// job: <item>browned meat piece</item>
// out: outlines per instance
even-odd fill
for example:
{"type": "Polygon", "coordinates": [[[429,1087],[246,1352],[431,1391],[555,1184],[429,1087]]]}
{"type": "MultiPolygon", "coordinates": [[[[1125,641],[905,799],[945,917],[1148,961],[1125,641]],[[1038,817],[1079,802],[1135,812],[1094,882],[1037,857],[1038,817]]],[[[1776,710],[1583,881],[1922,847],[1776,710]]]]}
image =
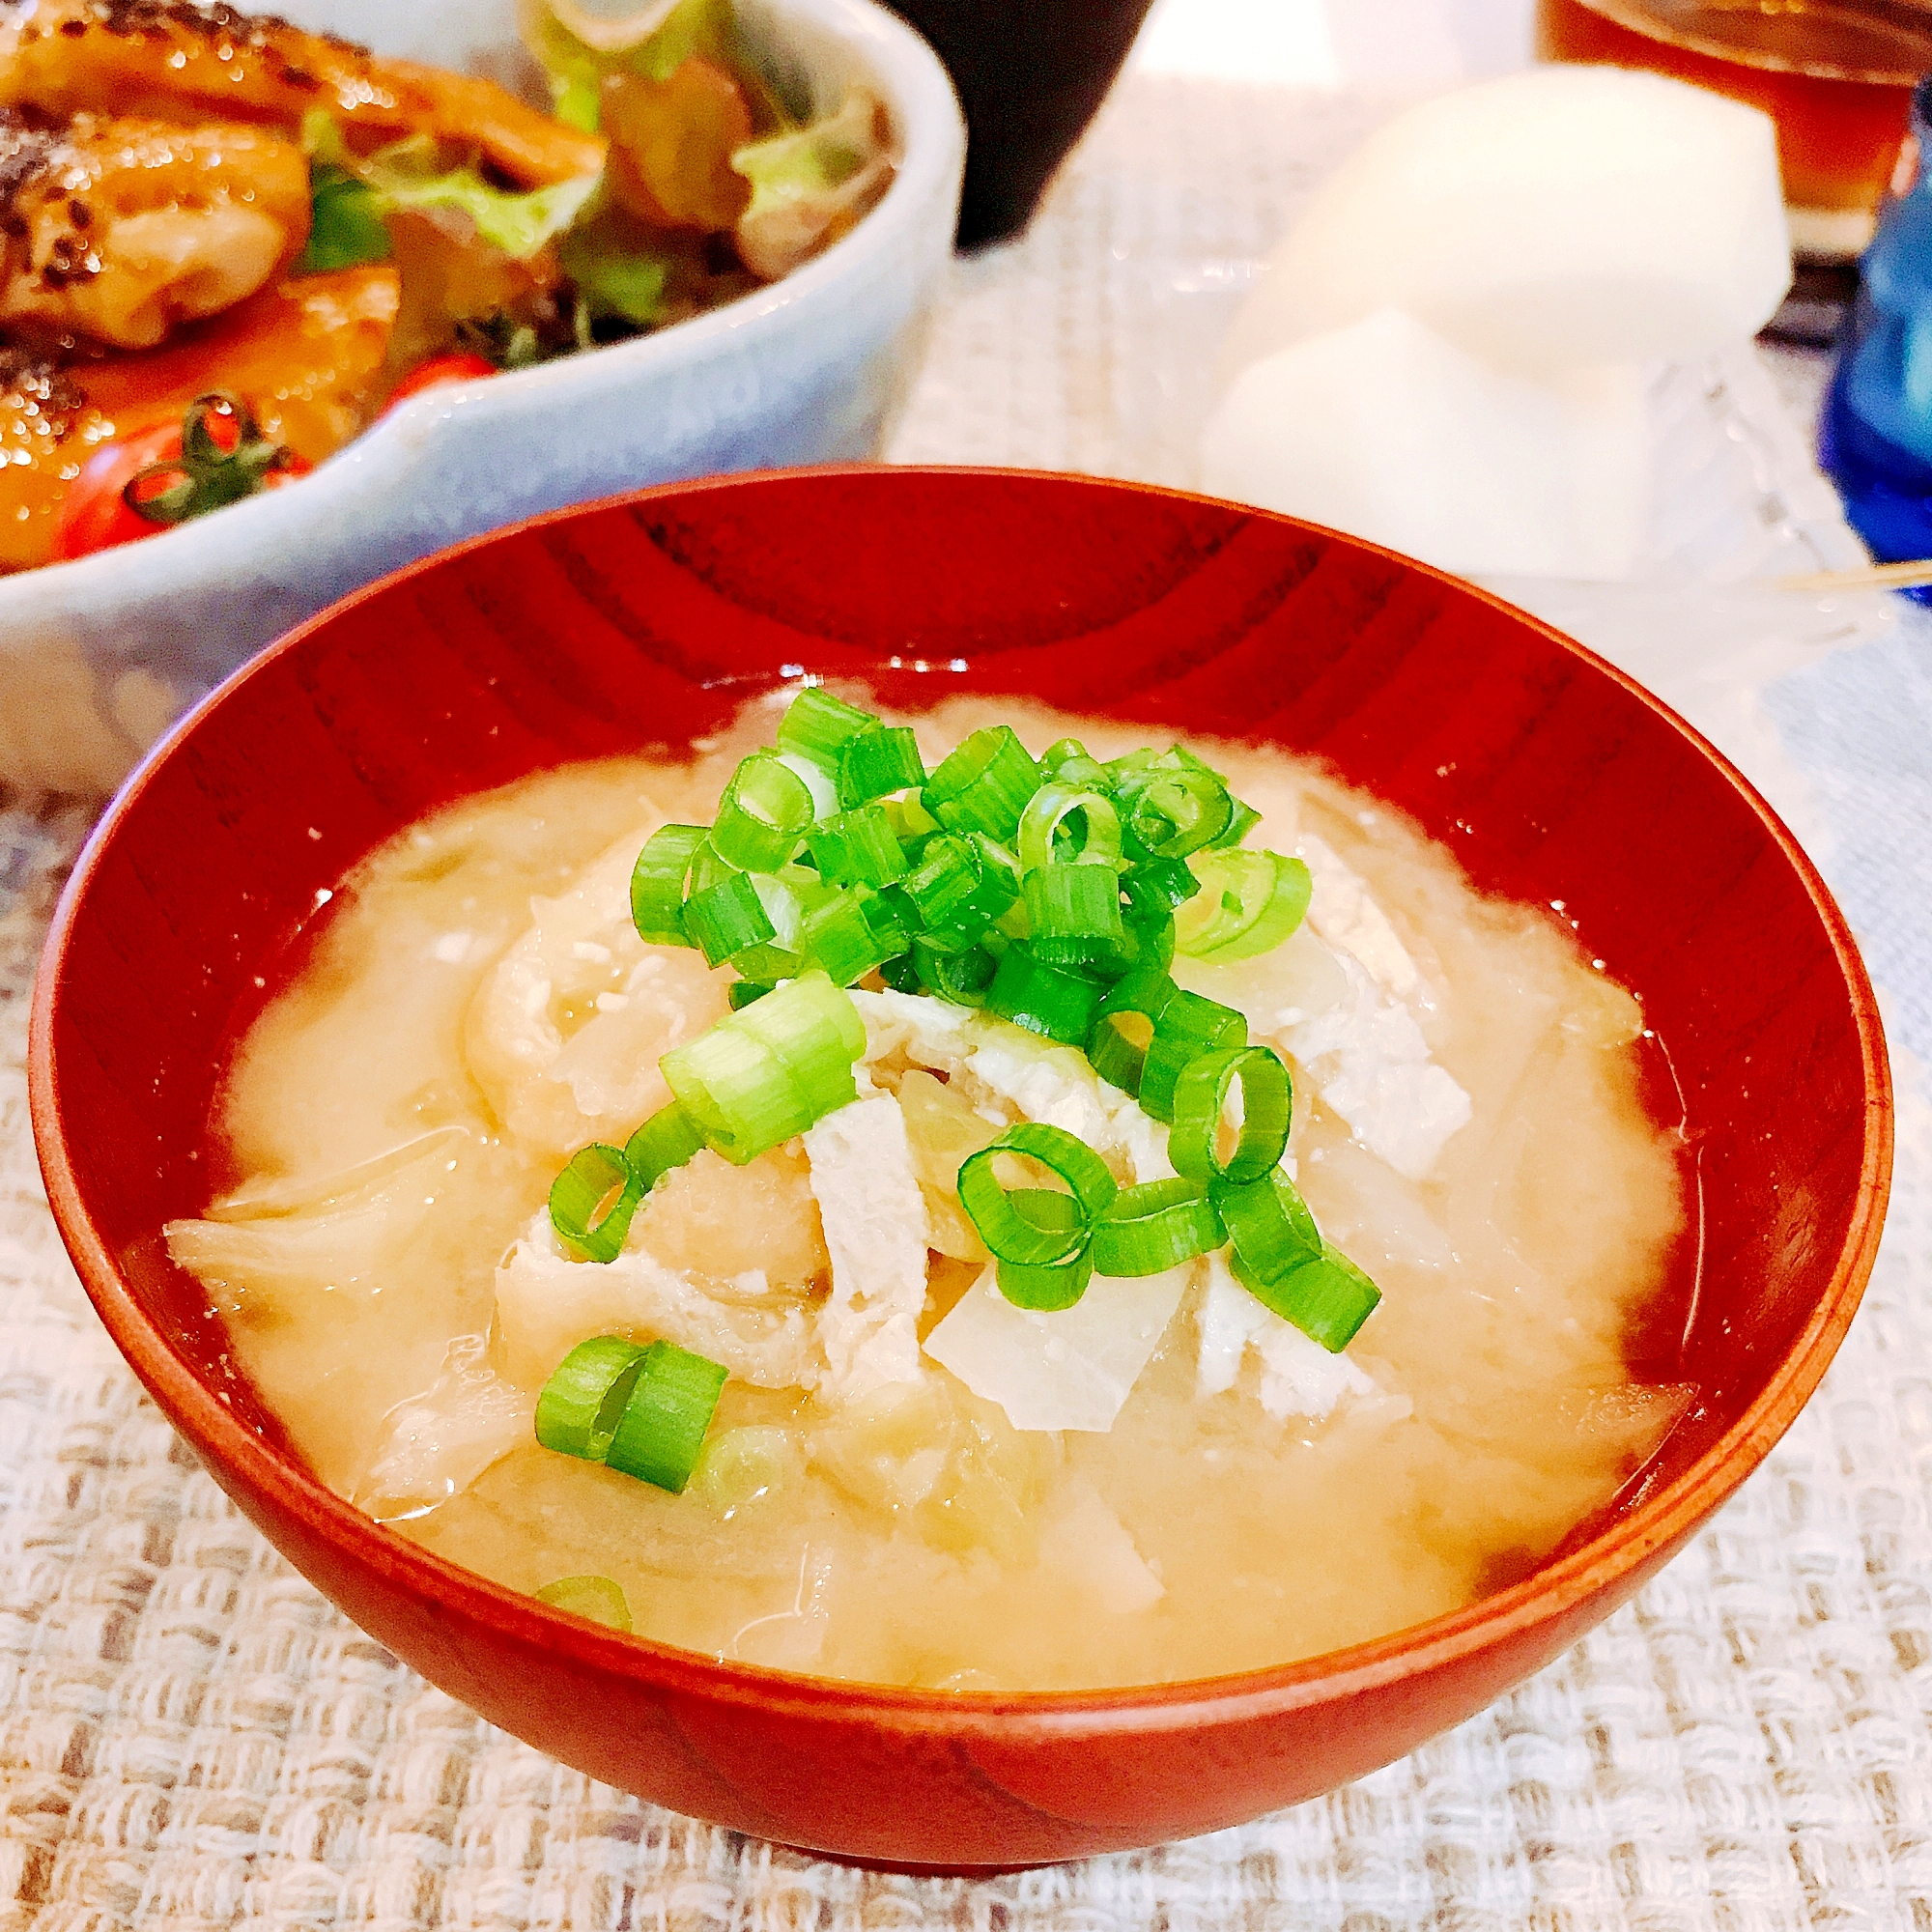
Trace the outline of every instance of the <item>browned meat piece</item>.
{"type": "Polygon", "coordinates": [[[338,119],[358,153],[419,130],[473,147],[519,186],[546,185],[599,170],[606,144],[530,108],[492,82],[374,55],[335,38],[307,33],[272,16],[247,16],[221,3],[196,7],[187,0],[17,0],[0,13],[0,103],[64,117],[77,112],[136,113],[183,122],[213,114],[294,129],[310,109],[325,109],[338,119]]]}
{"type": "Polygon", "coordinates": [[[312,461],[322,460],[361,429],[380,391],[399,298],[396,268],[386,263],[294,278],[262,290],[215,319],[194,326],[162,349],[78,362],[64,370],[29,352],[0,348],[0,573],[46,561],[60,504],[81,467],[99,444],[157,422],[178,420],[194,398],[217,387],[239,394],[249,406],[267,436],[312,461]]]}
{"type": "Polygon", "coordinates": [[[82,114],[58,133],[35,130],[6,112],[0,115],[0,327],[50,338],[78,332],[118,348],[155,347],[180,326],[219,312],[257,291],[300,249],[309,232],[310,205],[307,162],[298,148],[255,127],[215,124],[194,126],[82,114]]]}

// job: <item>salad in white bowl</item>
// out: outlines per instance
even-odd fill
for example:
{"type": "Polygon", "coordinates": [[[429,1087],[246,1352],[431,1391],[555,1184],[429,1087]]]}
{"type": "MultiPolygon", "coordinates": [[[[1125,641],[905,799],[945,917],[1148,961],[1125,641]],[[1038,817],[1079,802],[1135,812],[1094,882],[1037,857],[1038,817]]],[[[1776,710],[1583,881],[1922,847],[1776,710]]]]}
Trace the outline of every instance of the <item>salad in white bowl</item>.
{"type": "Polygon", "coordinates": [[[181,706],[295,621],[386,570],[515,518],[676,476],[873,454],[948,253],[963,139],[949,83],[923,43],[867,0],[662,0],[620,19],[554,2],[436,0],[397,23],[349,0],[311,0],[297,23],[185,0],[32,0],[0,21],[0,185],[8,253],[0,311],[0,779],[65,789],[106,789],[181,706]]]}

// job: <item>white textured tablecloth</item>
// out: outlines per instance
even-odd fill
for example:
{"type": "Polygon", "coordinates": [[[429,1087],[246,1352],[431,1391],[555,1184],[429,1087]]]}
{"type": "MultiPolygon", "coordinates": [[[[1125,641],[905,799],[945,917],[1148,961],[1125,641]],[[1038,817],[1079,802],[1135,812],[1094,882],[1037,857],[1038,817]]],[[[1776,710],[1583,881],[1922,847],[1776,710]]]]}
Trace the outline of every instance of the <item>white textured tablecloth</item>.
{"type": "MultiPolygon", "coordinates": [[[[1821,1392],[1766,1469],[1638,1602],[1491,1712],[1349,1790],[1233,1833],[986,1883],[910,1880],[822,1863],[662,1812],[558,1768],[424,1686],[292,1576],[177,1445],[99,1331],[58,1247],[31,1157],[21,1063],[32,955],[84,814],[57,803],[11,800],[0,813],[0,1932],[248,1925],[886,1932],[931,1924],[1008,1932],[1478,1928],[1932,1928],[1932,1130],[1907,1081],[1893,1215],[1864,1310],[1821,1392]]],[[[964,265],[895,454],[903,459],[1032,464],[1187,483],[1209,355],[1230,304],[1302,193],[1365,125],[1360,102],[1142,81],[1110,109],[1023,244],[964,265]]],[[[1773,785],[1839,890],[1889,1001],[1896,1046],[1932,1057],[1932,624],[1873,622],[1870,608],[1792,639],[1752,614],[1682,698],[1773,785]]],[[[1583,612],[1606,649],[1643,629],[1637,605],[1583,612]]],[[[1796,408],[1816,396],[1816,366],[1793,359],[1776,372],[1796,408]]]]}

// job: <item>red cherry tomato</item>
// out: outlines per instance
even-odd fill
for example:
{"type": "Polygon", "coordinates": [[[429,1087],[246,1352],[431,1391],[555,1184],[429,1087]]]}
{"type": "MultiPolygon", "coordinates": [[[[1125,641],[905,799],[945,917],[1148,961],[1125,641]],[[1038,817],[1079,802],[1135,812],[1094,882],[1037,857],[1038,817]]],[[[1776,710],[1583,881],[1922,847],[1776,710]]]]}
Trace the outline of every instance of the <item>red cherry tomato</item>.
{"type": "Polygon", "coordinates": [[[54,560],[71,559],[146,537],[249,494],[279,488],[312,469],[312,464],[285,449],[271,450],[261,442],[253,420],[242,406],[210,397],[197,400],[182,422],[156,424],[99,446],[71,484],[57,515],[52,551],[54,560]],[[175,481],[185,480],[191,486],[185,505],[160,518],[144,516],[131,505],[130,493],[153,502],[175,481]],[[198,468],[184,463],[184,430],[198,416],[214,447],[214,464],[198,468]],[[245,442],[250,447],[244,474],[224,477],[210,491],[207,474],[233,460],[245,442]],[[175,475],[161,474],[136,485],[141,472],[158,465],[183,466],[175,475]]]}
{"type": "Polygon", "coordinates": [[[435,386],[469,382],[497,375],[497,368],[482,355],[471,353],[452,353],[434,357],[420,364],[404,378],[391,393],[384,411],[392,410],[405,401],[435,386]]]}

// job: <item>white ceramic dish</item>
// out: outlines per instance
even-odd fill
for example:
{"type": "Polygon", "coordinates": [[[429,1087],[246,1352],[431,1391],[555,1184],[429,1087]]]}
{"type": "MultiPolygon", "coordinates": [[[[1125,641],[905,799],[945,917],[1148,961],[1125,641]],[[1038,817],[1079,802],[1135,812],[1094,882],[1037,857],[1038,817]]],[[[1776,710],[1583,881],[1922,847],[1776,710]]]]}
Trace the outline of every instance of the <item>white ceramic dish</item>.
{"type": "MultiPolygon", "coordinates": [[[[714,312],[632,342],[414,399],[332,457],[298,487],[257,497],[156,538],[83,559],[0,579],[0,779],[35,788],[100,792],[112,787],[174,715],[278,634],[357,585],[460,540],[530,514],[657,482],[719,472],[872,457],[905,396],[951,251],[964,151],[963,124],[948,76],[924,42],[871,0],[738,0],[746,34],[773,67],[827,108],[861,77],[889,104],[903,151],[890,190],[851,234],[793,274],[714,312]]],[[[280,0],[274,12],[390,52],[515,78],[517,52],[510,0],[280,0]]]]}

